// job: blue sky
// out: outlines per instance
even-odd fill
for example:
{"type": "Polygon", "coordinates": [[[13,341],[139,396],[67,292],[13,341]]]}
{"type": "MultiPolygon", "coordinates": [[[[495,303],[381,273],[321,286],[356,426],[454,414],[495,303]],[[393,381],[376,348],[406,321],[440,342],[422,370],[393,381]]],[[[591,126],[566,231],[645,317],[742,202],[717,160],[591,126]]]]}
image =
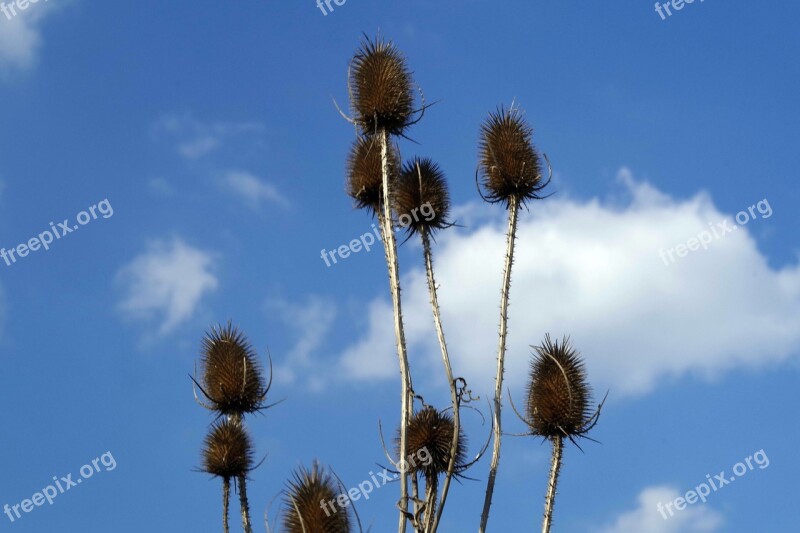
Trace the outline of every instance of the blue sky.
{"type": "MultiPolygon", "coordinates": [[[[116,463],[13,522],[0,514],[0,531],[219,531],[220,483],[194,471],[211,416],[193,401],[190,379],[203,333],[210,325],[233,320],[276,365],[271,398],[285,402],[248,422],[259,456],[268,455],[248,487],[258,531],[265,512],[295,468],[319,458],[353,487],[384,463],[377,421],[391,434],[397,422],[399,390],[383,254],[363,251],[327,268],[319,255],[370,231],[372,222],[344,193],[344,164],[354,133],[331,103],[347,104],[346,70],[362,34],[387,36],[403,50],[427,101],[438,101],[400,146],[404,156],[432,156],[447,174],[459,226],[441,234],[435,250],[444,319],[456,370],[483,399],[492,391],[505,212],[480,200],[474,186],[479,125],[488,112],[515,99],[535,129],[535,142],[554,164],[553,195],[522,214],[511,299],[507,386],[520,403],[532,344],[568,333],[584,357],[597,395],[610,390],[603,416],[583,451],[568,447],[555,514],[555,531],[600,533],[796,531],[797,428],[793,425],[800,355],[800,286],[797,163],[799,7],[788,2],[767,6],[740,0],[693,2],[663,21],[649,1],[597,2],[372,2],[348,0],[326,16],[312,2],[107,2],[49,0],[0,21],[0,248],[11,249],[94,206],[97,216],[50,245],[0,267],[0,399],[5,420],[0,438],[0,504],[14,505],[109,451],[116,463]],[[664,521],[655,508],[762,450],[770,461],[664,521]],[[670,263],[659,256],[743,212],[742,224],[670,263]]],[[[489,529],[530,532],[540,521],[550,448],[531,438],[507,437],[489,529]]],[[[433,335],[419,247],[412,239],[400,249],[409,347],[417,387],[429,402],[445,406],[448,396],[433,335]]],[[[487,456],[452,493],[442,531],[475,531],[489,462],[487,456]]],[[[358,504],[361,517],[376,533],[393,530],[398,489],[388,485],[358,504]]],[[[477,451],[489,430],[472,411],[464,413],[470,444],[477,451]]],[[[508,431],[524,431],[512,414],[505,419],[508,431]]]]}

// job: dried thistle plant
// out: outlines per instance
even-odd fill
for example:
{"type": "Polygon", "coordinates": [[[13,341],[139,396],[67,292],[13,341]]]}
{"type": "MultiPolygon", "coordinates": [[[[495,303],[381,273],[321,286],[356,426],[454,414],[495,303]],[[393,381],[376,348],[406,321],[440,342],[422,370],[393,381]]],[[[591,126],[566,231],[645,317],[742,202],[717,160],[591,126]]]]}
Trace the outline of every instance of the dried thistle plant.
{"type": "Polygon", "coordinates": [[[539,194],[549,181],[542,178],[540,158],[532,142],[532,130],[516,106],[507,110],[501,107],[496,113],[491,113],[480,129],[480,171],[485,194],[481,193],[485,200],[491,203],[503,203],[509,211],[506,250],[500,308],[500,320],[493,416],[494,445],[479,531],[483,533],[486,531],[496,477],[499,466],[502,434],[502,392],[507,333],[509,293],[519,209],[529,201],[542,198],[539,194]]]}
{"type": "MultiPolygon", "coordinates": [[[[347,174],[346,189],[349,196],[354,199],[356,207],[360,209],[367,209],[373,216],[381,213],[383,202],[383,171],[381,153],[381,148],[375,137],[365,136],[358,136],[353,146],[347,165],[347,174]]],[[[399,171],[399,156],[396,150],[390,147],[388,154],[388,164],[391,183],[399,171]]]]}
{"type": "Polygon", "coordinates": [[[355,116],[355,120],[364,134],[376,134],[382,130],[391,135],[401,135],[414,121],[414,102],[413,85],[411,73],[402,54],[392,43],[377,38],[373,41],[365,39],[352,60],[350,74],[351,104],[355,116]]]}
{"type": "Polygon", "coordinates": [[[203,386],[192,376],[192,380],[211,404],[202,403],[195,392],[195,399],[200,405],[217,413],[218,417],[224,417],[223,422],[215,426],[207,440],[204,454],[206,471],[210,471],[213,466],[221,467],[227,464],[245,464],[249,466],[238,474],[229,476],[220,475],[223,480],[223,525],[227,529],[230,483],[232,476],[237,479],[243,528],[246,533],[252,532],[247,494],[247,475],[252,464],[250,442],[244,427],[243,418],[245,414],[257,412],[268,407],[264,403],[271,384],[264,381],[263,372],[254,350],[243,333],[228,323],[225,327],[217,326],[211,328],[202,341],[201,358],[203,386]]]}
{"type": "MultiPolygon", "coordinates": [[[[405,449],[407,426],[410,420],[413,400],[413,389],[404,333],[400,292],[400,279],[393,219],[393,167],[389,135],[403,135],[406,129],[417,121],[414,117],[414,99],[412,78],[404,57],[392,43],[377,38],[373,41],[365,40],[352,59],[349,75],[349,88],[354,119],[350,119],[360,130],[362,134],[374,140],[380,149],[382,183],[378,215],[381,227],[392,300],[396,343],[401,376],[401,449],[405,449]]],[[[398,533],[405,533],[409,495],[407,475],[400,476],[400,510],[398,522],[398,533]]]]}
{"type": "Polygon", "coordinates": [[[588,383],[584,364],[578,353],[570,344],[568,339],[564,338],[560,343],[552,340],[547,334],[542,345],[535,348],[536,355],[532,361],[528,386],[525,422],[528,426],[532,435],[544,437],[552,442],[553,450],[551,469],[545,501],[545,510],[542,528],[542,533],[549,533],[551,526],[558,479],[562,462],[564,439],[568,439],[577,445],[576,439],[583,437],[595,426],[599,418],[603,402],[592,412],[591,405],[592,390],[588,383]]]}
{"type": "Polygon", "coordinates": [[[247,340],[244,334],[232,326],[230,322],[224,327],[212,327],[203,339],[202,348],[202,357],[203,383],[202,392],[211,403],[210,408],[222,415],[233,416],[241,416],[246,413],[253,413],[263,409],[267,391],[264,381],[262,368],[258,361],[255,351],[247,340]]]}
{"type": "Polygon", "coordinates": [[[203,471],[223,480],[223,529],[224,533],[229,533],[228,517],[229,513],[230,479],[244,479],[253,468],[253,454],[251,441],[244,427],[240,423],[225,419],[213,425],[211,431],[205,440],[202,456],[203,471]]]}
{"type": "Polygon", "coordinates": [[[428,515],[434,518],[427,529],[428,533],[436,533],[446,504],[452,478],[458,466],[458,450],[463,449],[458,442],[461,434],[460,415],[460,403],[461,399],[453,372],[443,328],[438,300],[437,285],[434,273],[431,238],[434,233],[453,224],[449,222],[450,200],[446,180],[444,174],[438,165],[429,158],[415,158],[405,164],[398,180],[395,195],[395,208],[400,221],[404,217],[411,222],[405,227],[408,235],[419,234],[423,245],[423,253],[433,317],[441,352],[446,377],[451,394],[451,405],[453,412],[453,426],[449,457],[440,499],[435,515],[430,510],[428,515]]]}
{"type": "Polygon", "coordinates": [[[309,471],[302,467],[294,473],[294,479],[289,481],[286,492],[285,503],[286,509],[283,521],[283,528],[286,533],[350,533],[352,529],[350,518],[347,508],[340,505],[337,500],[340,492],[331,475],[315,461],[309,471]]]}
{"type": "Polygon", "coordinates": [[[415,479],[421,477],[425,482],[425,497],[414,516],[414,522],[418,531],[433,532],[437,515],[438,516],[437,504],[439,481],[441,475],[457,476],[472,464],[466,464],[466,438],[462,431],[456,430],[454,419],[444,410],[440,411],[431,406],[425,406],[414,414],[408,427],[407,453],[401,463],[415,479]]]}

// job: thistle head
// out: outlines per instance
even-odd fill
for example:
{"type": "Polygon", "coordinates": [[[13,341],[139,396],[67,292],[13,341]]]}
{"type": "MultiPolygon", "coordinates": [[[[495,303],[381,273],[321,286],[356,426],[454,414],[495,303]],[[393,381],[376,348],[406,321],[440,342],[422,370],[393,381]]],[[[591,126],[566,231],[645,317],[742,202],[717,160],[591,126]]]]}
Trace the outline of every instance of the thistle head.
{"type": "Polygon", "coordinates": [[[203,340],[202,347],[203,391],[211,403],[211,407],[223,415],[250,413],[261,410],[266,394],[263,373],[254,350],[242,333],[229,323],[224,327],[212,327],[203,340]]]}
{"type": "MultiPolygon", "coordinates": [[[[454,433],[454,420],[447,412],[438,410],[428,405],[414,414],[407,428],[407,454],[405,458],[408,468],[408,472],[412,474],[422,474],[426,479],[435,481],[438,476],[447,472],[454,433]]],[[[466,449],[466,438],[460,428],[458,443],[456,450],[455,472],[463,471],[465,467],[466,449]]]]}
{"type": "Polygon", "coordinates": [[[590,406],[592,392],[587,380],[584,364],[576,350],[570,346],[568,339],[552,341],[547,334],[541,346],[535,348],[536,353],[531,365],[527,402],[527,422],[533,434],[547,438],[583,436],[593,425],[599,413],[599,408],[593,415],[590,406]]]}
{"type": "Polygon", "coordinates": [[[203,471],[218,477],[229,479],[247,475],[253,468],[253,455],[252,446],[249,436],[244,428],[240,423],[225,419],[213,425],[211,431],[205,440],[202,456],[203,462],[203,471]]]}
{"type": "MultiPolygon", "coordinates": [[[[381,147],[374,137],[368,136],[359,136],[355,141],[348,160],[346,188],[348,195],[355,200],[356,207],[360,209],[367,209],[371,214],[380,213],[382,209],[383,185],[381,147]]],[[[399,171],[399,156],[396,150],[390,143],[388,153],[389,180],[396,181],[396,176],[399,171]]]]}
{"type": "Polygon", "coordinates": [[[485,199],[492,203],[500,202],[509,205],[513,198],[520,206],[530,200],[542,198],[539,194],[548,182],[542,178],[540,157],[532,142],[532,129],[524,119],[519,109],[512,106],[508,111],[502,107],[488,117],[481,127],[480,138],[480,169],[485,199]]]}
{"type": "Polygon", "coordinates": [[[404,165],[393,191],[395,208],[399,223],[410,234],[425,231],[430,233],[450,226],[448,219],[450,207],[450,199],[444,174],[438,165],[430,159],[416,157],[404,165]]]}
{"type": "Polygon", "coordinates": [[[389,134],[400,135],[412,122],[414,101],[412,77],[402,53],[390,42],[377,38],[373,41],[364,40],[352,60],[350,74],[350,84],[354,117],[362,132],[369,135],[385,129],[389,134]]]}
{"type": "Polygon", "coordinates": [[[286,509],[283,520],[284,530],[288,533],[349,533],[351,529],[350,518],[346,507],[341,507],[337,501],[340,492],[337,485],[332,478],[316,461],[309,471],[302,467],[294,473],[293,479],[288,482],[284,504],[286,509]]]}

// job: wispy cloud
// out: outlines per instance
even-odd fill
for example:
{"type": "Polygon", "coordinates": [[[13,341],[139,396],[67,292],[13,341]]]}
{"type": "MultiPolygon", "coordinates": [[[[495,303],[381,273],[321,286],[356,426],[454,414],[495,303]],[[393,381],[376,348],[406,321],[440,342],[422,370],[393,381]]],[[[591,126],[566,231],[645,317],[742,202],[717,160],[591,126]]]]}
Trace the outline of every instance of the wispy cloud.
{"type": "Polygon", "coordinates": [[[275,368],[276,379],[289,384],[299,382],[315,390],[321,389],[326,381],[325,377],[336,364],[332,361],[323,361],[315,355],[323,344],[332,327],[337,314],[337,309],[333,303],[318,297],[311,297],[303,304],[296,304],[281,300],[272,300],[267,303],[268,310],[275,311],[275,316],[281,316],[286,326],[295,332],[296,343],[275,368]]]}
{"type": "Polygon", "coordinates": [[[253,209],[258,209],[265,203],[277,203],[285,206],[289,205],[288,200],[272,185],[263,181],[256,176],[248,172],[240,171],[231,171],[226,174],[224,178],[224,187],[236,195],[247,205],[253,209]]]}
{"type": "Polygon", "coordinates": [[[178,115],[170,115],[161,119],[156,123],[155,132],[157,136],[166,136],[176,144],[176,149],[180,155],[187,159],[198,159],[219,148],[225,140],[244,134],[257,134],[263,131],[263,124],[256,122],[206,122],[196,119],[189,112],[178,115]]]}
{"type": "Polygon", "coordinates": [[[177,237],[169,241],[154,241],[148,244],[147,249],[119,271],[118,280],[123,286],[126,293],[120,304],[120,309],[128,316],[149,321],[156,320],[160,322],[159,333],[164,335],[193,315],[203,296],[217,288],[218,280],[212,272],[213,257],[210,253],[191,247],[177,237]]]}
{"type": "MultiPolygon", "coordinates": [[[[36,65],[39,52],[43,44],[42,27],[43,20],[51,13],[55,11],[54,5],[43,2],[36,4],[29,4],[27,9],[23,10],[15,9],[16,14],[9,19],[7,15],[0,12],[0,78],[4,78],[14,73],[22,72],[30,69],[36,65]]],[[[7,5],[6,10],[11,14],[10,9],[7,5]]]]}
{"type": "MultiPolygon", "coordinates": [[[[796,264],[773,270],[752,235],[749,224],[670,266],[665,266],[657,251],[684,242],[726,217],[704,192],[686,200],[675,200],[647,184],[635,181],[624,168],[619,175],[631,200],[626,203],[548,198],[521,216],[512,285],[507,366],[509,386],[520,387],[529,361],[530,345],[540,343],[545,333],[571,336],[585,357],[593,384],[598,390],[613,389],[616,396],[646,393],[665,381],[689,374],[710,378],[732,368],[750,368],[781,362],[800,350],[800,267],[796,264]]],[[[497,305],[505,240],[504,213],[477,204],[459,208],[459,221],[470,229],[444,231],[435,252],[443,319],[456,371],[476,390],[491,390],[497,330],[497,305]]],[[[341,359],[342,370],[353,379],[391,378],[396,372],[392,357],[376,358],[374,353],[394,353],[391,308],[383,295],[366,304],[370,323],[361,338],[346,349],[341,359]]],[[[406,336],[410,350],[427,355],[432,366],[438,358],[436,337],[432,329],[425,274],[420,268],[408,270],[403,280],[406,336]]],[[[751,227],[766,228],[770,219],[751,227]]]]}
{"type": "Polygon", "coordinates": [[[706,505],[698,504],[677,512],[672,516],[665,520],[657,509],[658,503],[671,502],[680,495],[676,489],[662,486],[644,488],[637,498],[638,505],[635,509],[622,513],[609,525],[595,531],[599,533],[706,533],[719,531],[723,523],[723,516],[706,505]]]}

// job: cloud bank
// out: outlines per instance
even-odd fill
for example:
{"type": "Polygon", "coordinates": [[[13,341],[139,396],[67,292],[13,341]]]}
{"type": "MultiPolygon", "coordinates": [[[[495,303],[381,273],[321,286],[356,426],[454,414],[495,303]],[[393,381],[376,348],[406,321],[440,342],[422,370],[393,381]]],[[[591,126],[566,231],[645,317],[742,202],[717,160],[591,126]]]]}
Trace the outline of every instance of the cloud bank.
{"type": "MultiPolygon", "coordinates": [[[[784,361],[800,348],[800,267],[796,264],[774,270],[758,248],[752,232],[773,222],[756,212],[756,218],[667,266],[658,251],[675,247],[724,220],[733,221],[734,214],[721,213],[705,192],[685,200],[676,200],[645,183],[635,181],[626,168],[618,176],[631,200],[624,202],[549,198],[521,215],[511,289],[507,371],[508,385],[517,391],[525,381],[532,345],[540,343],[545,334],[569,335],[586,360],[591,382],[600,390],[611,388],[615,397],[648,393],[661,383],[688,375],[711,378],[733,368],[754,368],[784,361]]],[[[505,247],[505,213],[480,203],[460,207],[456,217],[466,228],[454,228],[440,234],[434,255],[443,319],[455,372],[466,377],[474,391],[485,392],[493,387],[502,260],[505,247]]],[[[346,377],[356,380],[372,380],[397,376],[389,298],[382,294],[366,304],[369,327],[344,352],[338,364],[346,377]]],[[[406,333],[412,364],[419,374],[426,365],[439,371],[439,351],[433,329],[424,270],[401,265],[406,333]]]]}

